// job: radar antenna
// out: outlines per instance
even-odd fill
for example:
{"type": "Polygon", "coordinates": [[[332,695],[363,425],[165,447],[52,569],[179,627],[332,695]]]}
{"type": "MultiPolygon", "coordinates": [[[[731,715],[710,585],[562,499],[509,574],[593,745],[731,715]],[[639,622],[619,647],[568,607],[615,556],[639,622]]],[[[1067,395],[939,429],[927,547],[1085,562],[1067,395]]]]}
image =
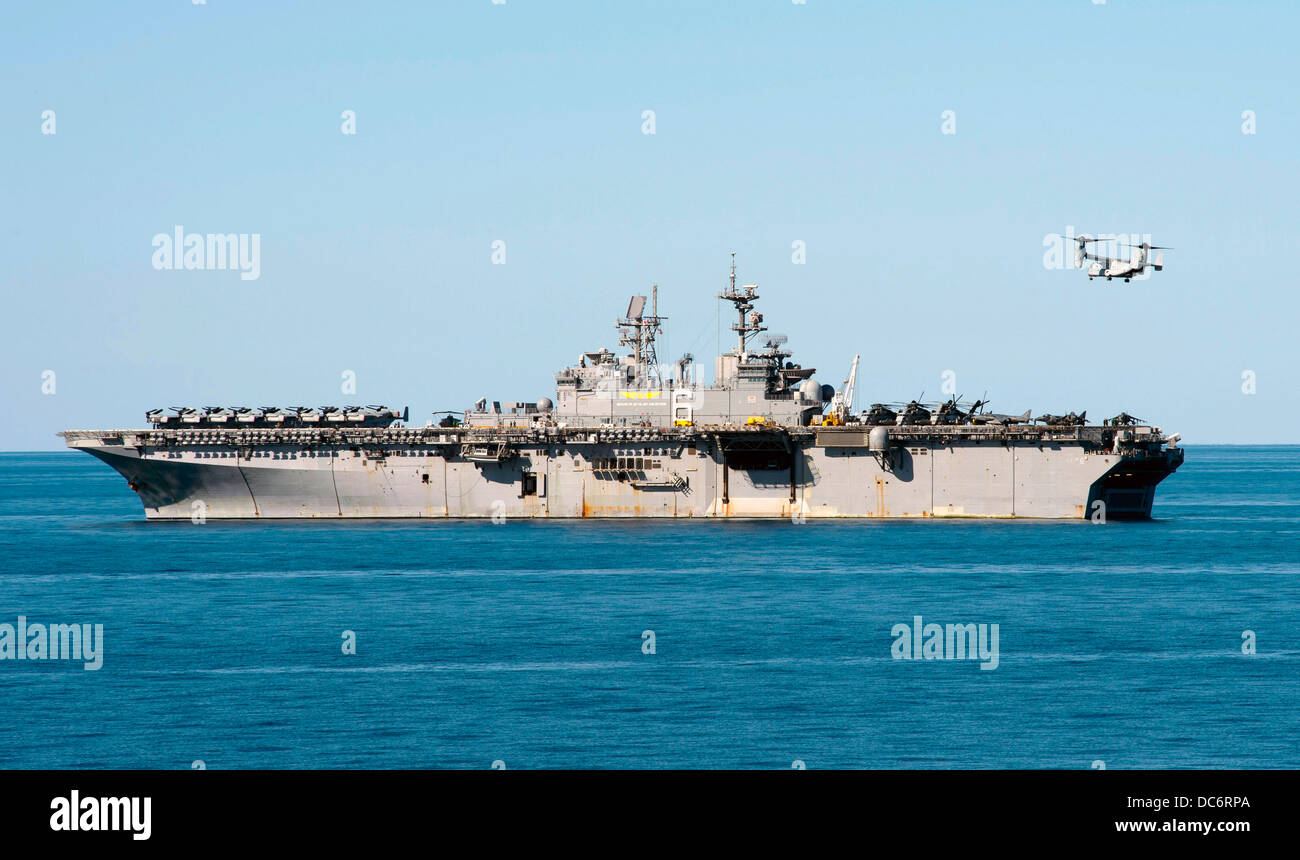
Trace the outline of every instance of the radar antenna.
{"type": "Polygon", "coordinates": [[[728,288],[717,297],[732,302],[738,314],[738,321],[731,326],[738,336],[736,354],[741,357],[746,351],[747,341],[755,334],[767,330],[762,324],[764,315],[754,310],[753,302],[759,298],[756,284],[743,285],[738,292],[736,285],[735,252],[731,252],[731,268],[728,288]]]}
{"type": "Polygon", "coordinates": [[[657,283],[652,288],[652,304],[650,314],[645,314],[646,296],[635,296],[631,298],[626,316],[616,321],[616,326],[620,333],[620,345],[628,347],[640,374],[645,378],[653,377],[658,380],[659,376],[655,339],[657,334],[661,333],[660,324],[667,318],[657,314],[657,283]]]}

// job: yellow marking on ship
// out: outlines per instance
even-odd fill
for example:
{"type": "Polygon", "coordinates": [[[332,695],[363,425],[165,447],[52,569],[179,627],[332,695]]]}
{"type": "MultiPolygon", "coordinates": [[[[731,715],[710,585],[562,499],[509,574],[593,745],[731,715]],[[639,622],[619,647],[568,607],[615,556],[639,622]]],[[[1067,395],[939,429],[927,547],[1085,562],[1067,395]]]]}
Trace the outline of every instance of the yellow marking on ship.
{"type": "Polygon", "coordinates": [[[624,399],[654,399],[659,397],[662,392],[658,391],[646,391],[642,392],[624,391],[620,393],[624,399]]]}

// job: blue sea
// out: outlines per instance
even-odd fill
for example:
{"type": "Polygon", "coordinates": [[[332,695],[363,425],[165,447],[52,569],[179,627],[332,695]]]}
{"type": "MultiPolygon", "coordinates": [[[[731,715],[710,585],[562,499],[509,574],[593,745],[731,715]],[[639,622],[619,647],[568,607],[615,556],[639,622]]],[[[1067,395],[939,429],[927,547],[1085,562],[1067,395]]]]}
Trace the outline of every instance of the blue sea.
{"type": "Polygon", "coordinates": [[[1189,447],[1184,467],[1160,486],[1151,522],[925,521],[877,522],[335,522],[145,523],[139,501],[113,470],[78,452],[0,455],[0,623],[103,624],[102,668],[88,671],[77,660],[0,661],[1,768],[291,768],[792,768],[1091,768],[1300,768],[1300,447],[1189,447]],[[893,627],[929,622],[999,625],[999,665],[984,671],[977,660],[895,660],[893,627]],[[344,654],[345,630],[355,635],[355,654],[344,654]]]}

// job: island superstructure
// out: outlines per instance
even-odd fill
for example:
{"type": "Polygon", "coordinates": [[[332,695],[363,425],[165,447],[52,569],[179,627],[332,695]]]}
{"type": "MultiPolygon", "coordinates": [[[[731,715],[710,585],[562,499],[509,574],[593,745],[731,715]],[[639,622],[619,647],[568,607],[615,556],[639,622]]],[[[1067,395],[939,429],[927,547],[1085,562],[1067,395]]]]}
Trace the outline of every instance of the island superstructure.
{"type": "Polygon", "coordinates": [[[65,442],[112,465],[141,498],[147,519],[466,518],[863,518],[961,517],[1134,519],[1151,517],[1156,485],[1183,463],[1177,437],[1125,415],[1091,426],[1084,416],[995,415],[954,400],[941,404],[874,405],[855,415],[851,383],[838,391],[793,361],[784,337],[767,335],[756,285],[736,285],[734,262],[721,298],[736,312],[734,348],[716,357],[713,381],[702,382],[691,355],[660,365],[655,346],[662,322],[656,297],[635,296],[617,326],[624,352],[590,351],[555,375],[555,397],[522,402],[480,400],[464,412],[421,427],[406,426],[407,415],[384,407],[204,408],[149,411],[145,429],[65,431],[65,442]]]}

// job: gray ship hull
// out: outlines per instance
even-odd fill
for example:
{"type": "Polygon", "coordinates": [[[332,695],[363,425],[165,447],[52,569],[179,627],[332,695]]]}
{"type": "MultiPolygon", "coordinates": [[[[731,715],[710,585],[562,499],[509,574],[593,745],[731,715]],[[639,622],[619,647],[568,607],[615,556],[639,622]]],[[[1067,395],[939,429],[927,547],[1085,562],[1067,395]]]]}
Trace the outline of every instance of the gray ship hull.
{"type": "Polygon", "coordinates": [[[727,288],[717,297],[734,305],[735,348],[716,357],[714,381],[703,382],[689,352],[669,366],[658,364],[655,342],[665,318],[658,313],[658,297],[634,296],[616,325],[626,354],[592,350],[555,374],[555,398],[500,402],[481,398],[471,408],[419,429],[403,426],[410,414],[382,407],[177,407],[145,413],[152,429],[65,432],[67,444],[106,461],[139,493],[148,519],[508,518],[927,518],[968,517],[1088,519],[1150,517],[1155,486],[1183,462],[1177,440],[1125,413],[1089,427],[1085,415],[1001,415],[982,411],[985,402],[873,406],[859,415],[852,411],[859,358],[855,357],[842,390],[816,382],[813,369],[794,363],[784,335],[767,335],[756,284],[737,285],[734,259],[727,288]]]}
{"type": "Polygon", "coordinates": [[[123,475],[140,497],[148,519],[473,518],[911,518],[980,517],[1069,519],[1150,517],[1156,484],[1180,465],[1183,450],[1153,444],[1117,446],[1101,428],[1044,429],[920,428],[896,430],[887,451],[872,451],[864,429],[844,428],[791,431],[785,429],[617,431],[552,436],[440,433],[430,430],[369,430],[340,435],[333,443],[286,431],[256,442],[219,433],[177,433],[173,431],[68,431],[68,445],[98,457],[123,475]]]}

